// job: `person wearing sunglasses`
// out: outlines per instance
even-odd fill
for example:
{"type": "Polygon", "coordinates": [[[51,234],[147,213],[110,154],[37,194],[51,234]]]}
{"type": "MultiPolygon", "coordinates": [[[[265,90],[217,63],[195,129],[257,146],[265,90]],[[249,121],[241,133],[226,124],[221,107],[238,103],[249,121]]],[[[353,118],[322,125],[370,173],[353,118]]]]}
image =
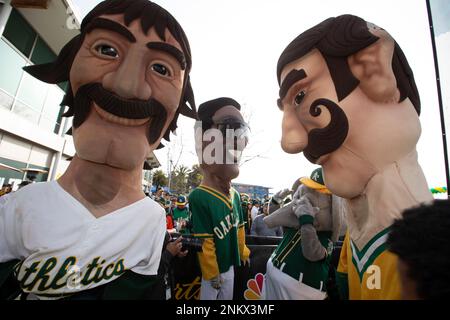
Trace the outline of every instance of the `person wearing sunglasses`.
{"type": "Polygon", "coordinates": [[[234,266],[240,266],[242,262],[248,265],[250,252],[245,243],[245,224],[239,192],[231,187],[231,181],[239,175],[239,163],[243,151],[248,143],[249,127],[242,117],[240,104],[231,98],[220,98],[203,103],[199,108],[198,114],[199,120],[195,125],[196,149],[203,177],[201,185],[192,191],[189,197],[190,208],[192,217],[192,228],[194,236],[204,239],[202,250],[198,255],[202,276],[200,300],[229,300],[233,299],[234,266]]]}

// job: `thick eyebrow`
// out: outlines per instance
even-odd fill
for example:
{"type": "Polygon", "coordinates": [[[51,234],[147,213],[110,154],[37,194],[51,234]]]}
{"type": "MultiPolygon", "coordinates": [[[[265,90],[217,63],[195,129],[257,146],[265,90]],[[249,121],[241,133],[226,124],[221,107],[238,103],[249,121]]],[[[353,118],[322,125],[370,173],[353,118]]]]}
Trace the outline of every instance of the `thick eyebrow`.
{"type": "Polygon", "coordinates": [[[125,27],[119,23],[112,20],[101,18],[95,18],[87,25],[84,31],[86,33],[88,33],[95,29],[104,29],[120,34],[132,43],[136,43],[136,39],[134,35],[125,27]]]}
{"type": "Polygon", "coordinates": [[[175,58],[180,64],[182,70],[185,70],[187,65],[186,60],[184,53],[177,48],[169,44],[162,42],[148,42],[146,46],[150,49],[161,51],[167,53],[175,58]]]}
{"type": "Polygon", "coordinates": [[[279,94],[280,100],[283,100],[285,97],[290,88],[297,82],[301,80],[306,78],[307,76],[306,72],[302,69],[298,70],[294,69],[295,70],[290,71],[282,83],[279,90],[279,94]]]}

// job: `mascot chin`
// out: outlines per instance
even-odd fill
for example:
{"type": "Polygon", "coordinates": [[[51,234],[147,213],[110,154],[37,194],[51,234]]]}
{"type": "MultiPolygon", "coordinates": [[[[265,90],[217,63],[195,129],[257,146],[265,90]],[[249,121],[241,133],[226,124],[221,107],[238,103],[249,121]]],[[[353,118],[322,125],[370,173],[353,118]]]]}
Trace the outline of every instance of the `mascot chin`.
{"type": "Polygon", "coordinates": [[[310,178],[305,177],[298,180],[293,187],[292,201],[276,210],[281,197],[287,197],[287,192],[283,191],[276,194],[271,201],[270,215],[264,218],[264,222],[270,227],[284,226],[285,230],[284,237],[268,261],[263,290],[263,299],[272,300],[324,300],[327,296],[327,285],[331,255],[333,248],[333,242],[337,241],[342,227],[341,223],[343,212],[341,199],[331,194],[323,183],[322,170],[319,168],[313,171],[310,178]]]}

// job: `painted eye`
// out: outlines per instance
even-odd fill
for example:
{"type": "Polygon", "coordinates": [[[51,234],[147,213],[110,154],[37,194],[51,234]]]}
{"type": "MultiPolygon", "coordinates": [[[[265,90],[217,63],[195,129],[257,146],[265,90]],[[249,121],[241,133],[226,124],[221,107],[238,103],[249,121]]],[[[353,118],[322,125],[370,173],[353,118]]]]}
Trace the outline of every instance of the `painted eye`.
{"type": "Polygon", "coordinates": [[[304,91],[303,90],[299,92],[296,96],[294,100],[296,106],[299,106],[303,100],[305,96],[306,95],[304,91]]]}
{"type": "Polygon", "coordinates": [[[161,64],[157,63],[156,63],[151,66],[151,70],[152,70],[163,76],[169,77],[170,76],[171,76],[170,70],[165,66],[161,64]]]}
{"type": "Polygon", "coordinates": [[[99,54],[113,58],[117,58],[119,57],[119,53],[118,52],[115,48],[105,44],[102,44],[97,46],[96,45],[95,49],[99,54]]]}

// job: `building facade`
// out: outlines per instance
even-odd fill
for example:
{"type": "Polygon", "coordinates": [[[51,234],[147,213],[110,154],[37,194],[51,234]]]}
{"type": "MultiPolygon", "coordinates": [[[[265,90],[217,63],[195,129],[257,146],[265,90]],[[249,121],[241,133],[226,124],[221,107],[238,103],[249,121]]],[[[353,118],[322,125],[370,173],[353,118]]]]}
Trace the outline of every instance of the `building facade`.
{"type": "Polygon", "coordinates": [[[232,187],[233,187],[240,193],[245,193],[249,195],[252,199],[257,199],[261,200],[268,196],[269,196],[269,190],[272,188],[262,186],[245,184],[239,183],[232,183],[232,187]]]}
{"type": "MultiPolygon", "coordinates": [[[[72,124],[72,119],[63,117],[64,109],[60,104],[64,96],[67,83],[52,85],[39,81],[22,70],[23,66],[52,62],[67,42],[79,33],[80,20],[70,0],[30,1],[43,3],[43,8],[29,8],[26,1],[0,0],[0,187],[7,182],[16,185],[26,179],[28,170],[35,169],[39,171],[35,181],[46,181],[56,179],[66,170],[75,151],[71,136],[65,134],[72,124]]],[[[158,161],[152,153],[147,162],[152,167],[160,165],[158,161]]],[[[150,182],[143,181],[143,186],[151,184],[151,174],[147,171],[143,176],[146,181],[150,178],[150,182]]]]}

